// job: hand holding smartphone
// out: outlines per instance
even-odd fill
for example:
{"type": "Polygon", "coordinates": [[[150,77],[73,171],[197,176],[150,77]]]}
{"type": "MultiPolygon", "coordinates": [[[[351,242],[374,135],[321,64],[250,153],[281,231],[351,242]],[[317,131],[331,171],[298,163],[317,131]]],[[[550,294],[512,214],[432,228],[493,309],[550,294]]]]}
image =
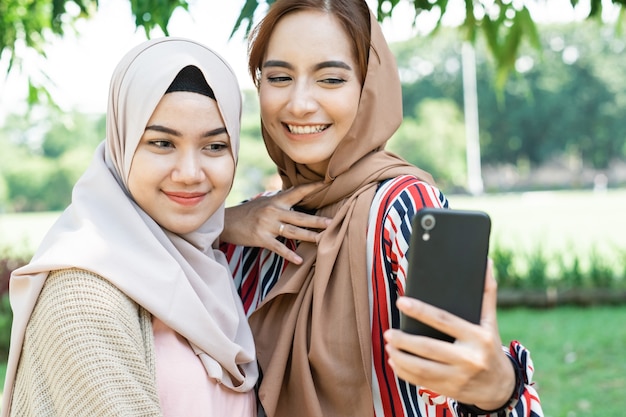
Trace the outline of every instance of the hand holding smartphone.
{"type": "MultiPolygon", "coordinates": [[[[409,249],[407,278],[405,295],[415,298],[450,312],[477,325],[480,320],[491,225],[490,217],[483,211],[424,208],[416,213],[412,221],[413,229],[409,249]]],[[[400,328],[406,332],[453,342],[454,338],[401,313],[400,328]]]]}

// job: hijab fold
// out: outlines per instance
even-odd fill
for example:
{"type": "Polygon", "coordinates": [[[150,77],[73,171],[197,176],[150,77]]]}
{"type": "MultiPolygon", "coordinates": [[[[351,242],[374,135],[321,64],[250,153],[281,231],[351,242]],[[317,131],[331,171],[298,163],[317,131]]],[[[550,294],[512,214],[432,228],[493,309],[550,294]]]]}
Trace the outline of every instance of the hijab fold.
{"type": "Polygon", "coordinates": [[[96,150],[92,163],[74,187],[71,203],[48,233],[29,264],[13,272],[10,283],[10,297],[14,315],[5,391],[10,399],[27,324],[41,290],[50,271],[67,268],[80,268],[96,273],[109,281],[141,306],[188,340],[205,367],[209,376],[232,390],[244,392],[254,388],[258,374],[252,336],[223,254],[212,248],[223,228],[224,204],[197,231],[184,235],[177,235],[162,228],[132,200],[126,186],[133,155],[149,119],[166,90],[181,69],[189,65],[197,66],[213,90],[230,138],[233,158],[237,160],[241,111],[241,97],[237,80],[231,68],[222,58],[201,44],[181,38],[162,38],[142,43],[133,49],[120,61],[112,76],[107,116],[107,138],[96,150]]]}
{"type": "Polygon", "coordinates": [[[384,146],[402,122],[401,86],[395,60],[374,17],[370,12],[371,44],[368,66],[356,118],[350,130],[332,155],[326,175],[322,177],[289,159],[262,127],[263,136],[270,155],[277,165],[285,187],[323,180],[325,187],[306,197],[301,206],[333,219],[316,244],[301,242],[296,252],[303,258],[303,265],[289,265],[275,286],[250,318],[263,377],[259,390],[259,397],[268,416],[373,416],[371,332],[366,251],[366,232],[370,209],[378,184],[386,179],[409,174],[433,184],[432,176],[385,150],[384,146]]]}

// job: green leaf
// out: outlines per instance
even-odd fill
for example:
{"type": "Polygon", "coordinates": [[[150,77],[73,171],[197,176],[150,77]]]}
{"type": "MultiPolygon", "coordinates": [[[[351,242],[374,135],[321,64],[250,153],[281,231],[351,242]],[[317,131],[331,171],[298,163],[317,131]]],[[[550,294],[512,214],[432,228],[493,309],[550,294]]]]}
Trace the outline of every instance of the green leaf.
{"type": "Polygon", "coordinates": [[[523,31],[532,47],[539,51],[541,50],[542,46],[539,33],[530,13],[528,9],[524,6],[517,14],[516,19],[518,19],[523,31]]]}
{"type": "Polygon", "coordinates": [[[498,27],[489,17],[485,17],[482,21],[481,24],[487,45],[488,48],[492,55],[496,57],[500,55],[500,47],[498,39],[498,27]]]}
{"type": "MultiPolygon", "coordinates": [[[[464,21],[462,25],[465,32],[465,39],[473,44],[476,40],[477,28],[477,22],[476,18],[474,14],[473,5],[473,0],[465,0],[465,10],[466,16],[464,21]]],[[[447,11],[447,1],[444,1],[446,7],[445,11],[447,11]]]]}
{"type": "Polygon", "coordinates": [[[243,6],[241,11],[230,34],[229,38],[230,40],[239,29],[243,23],[247,21],[245,33],[246,37],[252,29],[253,21],[254,14],[259,5],[258,0],[246,0],[246,2],[243,6]]]}
{"type": "Polygon", "coordinates": [[[601,16],[602,6],[602,0],[591,0],[591,6],[590,8],[589,17],[601,16]]]}

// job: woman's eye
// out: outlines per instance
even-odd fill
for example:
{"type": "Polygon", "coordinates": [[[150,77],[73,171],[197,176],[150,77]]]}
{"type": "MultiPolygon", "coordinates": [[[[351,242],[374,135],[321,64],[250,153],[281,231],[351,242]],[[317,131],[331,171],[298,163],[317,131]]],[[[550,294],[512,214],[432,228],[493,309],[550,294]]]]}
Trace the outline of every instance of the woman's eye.
{"type": "Polygon", "coordinates": [[[340,85],[346,82],[346,80],[341,78],[326,78],[319,81],[321,83],[329,85],[340,85]]]}
{"type": "Polygon", "coordinates": [[[149,144],[158,148],[168,148],[173,147],[173,145],[170,141],[166,140],[152,140],[148,142],[150,143],[149,144]]]}
{"type": "Polygon", "coordinates": [[[267,78],[268,82],[272,84],[283,83],[287,82],[291,80],[291,77],[287,76],[268,76],[267,78]]]}
{"type": "Polygon", "coordinates": [[[225,143],[212,143],[208,145],[205,148],[212,152],[219,152],[230,149],[229,148],[229,145],[225,143]]]}

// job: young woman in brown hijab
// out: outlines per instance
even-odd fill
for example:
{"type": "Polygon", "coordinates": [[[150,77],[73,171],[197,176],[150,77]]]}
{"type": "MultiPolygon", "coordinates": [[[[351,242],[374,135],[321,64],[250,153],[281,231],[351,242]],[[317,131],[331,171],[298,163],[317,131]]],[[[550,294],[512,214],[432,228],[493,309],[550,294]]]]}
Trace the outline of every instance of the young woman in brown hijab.
{"type": "Polygon", "coordinates": [[[259,198],[230,210],[223,239],[248,246],[224,246],[255,337],[262,378],[258,394],[267,416],[439,416],[498,415],[541,416],[541,405],[531,384],[532,364],[526,350],[517,341],[503,349],[497,327],[495,280],[488,270],[481,324],[477,326],[414,300],[402,298],[407,263],[406,252],[410,235],[410,220],[417,210],[425,206],[447,207],[447,201],[428,174],[383,149],[402,121],[401,86],[394,58],[373,15],[363,0],[277,0],[251,35],[249,69],[259,92],[263,139],[282,179],[283,191],[270,198],[259,198]],[[456,337],[454,344],[392,331],[399,325],[399,309],[456,337]],[[319,235],[305,227],[326,228],[319,235]]]}
{"type": "Polygon", "coordinates": [[[255,385],[258,373],[252,336],[223,254],[213,246],[223,227],[224,202],[233,182],[239,146],[241,99],[238,82],[230,66],[209,48],[188,39],[163,38],[142,43],[125,54],[112,75],[108,106],[106,139],[98,148],[90,166],[74,187],[72,202],[49,232],[31,262],[11,275],[10,294],[14,317],[1,416],[65,417],[230,416],[253,417],[256,413],[255,385]]]}

